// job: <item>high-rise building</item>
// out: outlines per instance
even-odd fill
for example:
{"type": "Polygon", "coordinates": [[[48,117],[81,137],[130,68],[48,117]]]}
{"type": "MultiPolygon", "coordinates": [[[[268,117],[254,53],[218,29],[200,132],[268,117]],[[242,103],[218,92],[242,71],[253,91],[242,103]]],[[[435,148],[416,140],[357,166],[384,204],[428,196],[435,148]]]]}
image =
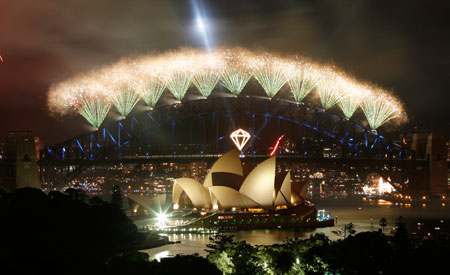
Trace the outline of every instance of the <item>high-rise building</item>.
{"type": "Polygon", "coordinates": [[[15,178],[15,188],[31,187],[40,188],[40,180],[39,182],[36,154],[36,146],[35,139],[30,131],[19,131],[15,132],[9,132],[8,135],[6,145],[6,160],[12,165],[13,175],[15,178]]]}

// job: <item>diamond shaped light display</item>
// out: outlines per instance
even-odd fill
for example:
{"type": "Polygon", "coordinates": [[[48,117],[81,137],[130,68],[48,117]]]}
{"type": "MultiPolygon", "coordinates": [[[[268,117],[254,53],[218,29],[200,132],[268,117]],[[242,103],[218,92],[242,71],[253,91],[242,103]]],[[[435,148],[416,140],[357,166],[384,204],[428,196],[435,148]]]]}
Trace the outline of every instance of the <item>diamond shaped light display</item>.
{"type": "Polygon", "coordinates": [[[249,133],[242,129],[239,129],[231,133],[230,137],[233,142],[240,151],[241,151],[249,140],[251,136],[249,133]]]}

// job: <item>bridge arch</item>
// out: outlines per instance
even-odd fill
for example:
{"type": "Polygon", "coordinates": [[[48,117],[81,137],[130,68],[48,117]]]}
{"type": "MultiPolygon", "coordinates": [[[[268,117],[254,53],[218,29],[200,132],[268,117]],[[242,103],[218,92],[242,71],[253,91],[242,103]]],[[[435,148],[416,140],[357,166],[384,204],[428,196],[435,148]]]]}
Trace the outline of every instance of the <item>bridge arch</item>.
{"type": "MultiPolygon", "coordinates": [[[[101,161],[119,161],[125,158],[144,157],[159,155],[194,155],[220,154],[230,149],[232,145],[227,136],[235,127],[242,127],[249,130],[253,137],[244,153],[251,155],[267,155],[269,151],[267,146],[273,143],[277,136],[284,134],[289,138],[294,139],[307,136],[307,132],[317,133],[343,147],[347,157],[364,158],[401,158],[402,151],[400,145],[369,129],[353,121],[317,108],[293,101],[263,97],[240,95],[242,96],[214,97],[186,100],[181,103],[157,105],[152,111],[138,112],[123,120],[108,123],[97,131],[45,148],[41,153],[41,163],[69,163],[79,161],[95,163],[101,161]],[[263,143],[263,133],[269,130],[272,137],[263,143]]],[[[282,155],[298,155],[298,150],[292,150],[291,154],[283,151],[282,155]]]]}

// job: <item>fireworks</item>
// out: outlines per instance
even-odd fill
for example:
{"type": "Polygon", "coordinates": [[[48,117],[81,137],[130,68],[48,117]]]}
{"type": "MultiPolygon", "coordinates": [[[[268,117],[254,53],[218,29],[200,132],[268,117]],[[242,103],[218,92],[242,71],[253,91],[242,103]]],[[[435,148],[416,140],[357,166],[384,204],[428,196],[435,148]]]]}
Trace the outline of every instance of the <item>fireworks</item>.
{"type": "Polygon", "coordinates": [[[192,69],[193,63],[192,56],[188,55],[170,54],[159,64],[164,66],[166,70],[162,72],[162,81],[167,87],[177,100],[181,101],[186,93],[191,83],[192,77],[192,69]]]}
{"type": "Polygon", "coordinates": [[[221,76],[222,84],[232,93],[236,95],[239,95],[251,77],[251,74],[248,73],[244,70],[232,64],[233,65],[226,65],[225,69],[223,72],[221,76]]]}
{"type": "Polygon", "coordinates": [[[151,107],[154,107],[158,101],[165,89],[165,85],[158,80],[156,79],[148,79],[144,81],[144,83],[140,85],[138,92],[146,104],[151,107]]]}
{"type": "Polygon", "coordinates": [[[79,114],[83,116],[92,126],[98,129],[103,122],[107,115],[111,107],[111,103],[110,103],[105,95],[106,91],[104,86],[96,84],[92,79],[87,80],[83,81],[78,85],[74,86],[77,91],[76,97],[69,99],[69,103],[73,108],[77,110],[79,114]]]}
{"type": "Polygon", "coordinates": [[[332,107],[342,99],[344,95],[341,89],[342,88],[341,81],[343,81],[341,77],[334,72],[329,70],[325,70],[321,80],[319,82],[317,91],[319,95],[321,104],[323,109],[327,110],[332,107]]]}
{"type": "Polygon", "coordinates": [[[167,77],[163,80],[166,85],[171,92],[177,100],[181,101],[186,93],[190,85],[192,78],[193,77],[189,74],[184,72],[178,71],[179,72],[174,72],[167,77]]]}
{"type": "Polygon", "coordinates": [[[201,93],[203,96],[208,97],[211,93],[215,87],[219,80],[219,77],[215,72],[207,70],[208,71],[200,72],[198,73],[194,76],[193,81],[194,84],[201,93]]]}
{"type": "Polygon", "coordinates": [[[191,52],[186,54],[178,53],[172,53],[167,55],[164,60],[160,61],[160,65],[164,66],[165,70],[166,71],[162,71],[162,81],[167,87],[177,100],[181,101],[184,97],[191,83],[193,76],[194,57],[197,55],[191,52]]]}
{"type": "Polygon", "coordinates": [[[161,80],[163,66],[157,66],[159,65],[154,58],[150,57],[145,57],[135,62],[135,73],[131,79],[130,77],[130,82],[132,82],[136,90],[139,95],[147,105],[153,108],[157,103],[166,88],[165,84],[161,80]]]}
{"type": "Polygon", "coordinates": [[[136,74],[134,64],[127,60],[123,60],[118,63],[112,66],[111,70],[103,70],[100,75],[107,90],[106,92],[109,97],[119,113],[120,113],[122,117],[126,118],[140,99],[138,93],[134,89],[135,85],[133,79],[133,75],[136,74]]]}
{"type": "Polygon", "coordinates": [[[112,93],[111,98],[114,105],[119,113],[125,118],[132,110],[139,100],[139,97],[137,93],[129,87],[124,85],[116,89],[116,91],[112,93]]]}
{"type": "Polygon", "coordinates": [[[84,75],[72,79],[52,86],[49,93],[49,105],[52,111],[59,114],[66,114],[69,110],[74,109],[90,123],[94,128],[99,128],[109,112],[111,105],[106,94],[106,87],[94,79],[84,75]]]}
{"type": "Polygon", "coordinates": [[[300,102],[316,87],[318,80],[317,74],[311,66],[310,64],[302,64],[297,63],[293,67],[289,72],[290,72],[288,83],[291,88],[292,93],[296,102],[300,102]]]}
{"type": "Polygon", "coordinates": [[[212,92],[219,80],[218,67],[219,62],[218,57],[214,54],[202,54],[197,60],[194,76],[192,81],[197,88],[204,97],[208,97],[212,92]]]}
{"type": "Polygon", "coordinates": [[[257,58],[255,61],[256,68],[254,70],[254,75],[255,79],[259,82],[265,91],[267,95],[271,98],[275,96],[282,87],[283,87],[287,80],[284,70],[282,62],[275,58],[271,58],[266,56],[261,57],[263,58],[257,58]]]}
{"type": "Polygon", "coordinates": [[[388,121],[400,115],[400,108],[398,104],[395,99],[387,95],[380,91],[378,91],[377,94],[373,94],[369,96],[362,102],[361,107],[365,115],[371,129],[375,130],[388,121]]]}
{"type": "Polygon", "coordinates": [[[349,82],[350,84],[342,88],[343,92],[343,97],[339,100],[338,104],[347,119],[351,118],[366,96],[367,97],[369,92],[363,87],[357,84],[349,82]]]}
{"type": "Polygon", "coordinates": [[[238,95],[242,92],[249,80],[253,77],[258,81],[268,96],[272,98],[288,83],[295,101],[300,103],[313,89],[317,90],[322,108],[326,110],[338,104],[346,118],[351,118],[358,107],[362,108],[371,129],[376,129],[388,121],[402,114],[402,106],[396,99],[380,88],[375,88],[356,80],[333,68],[299,58],[280,57],[274,54],[251,51],[241,48],[221,48],[208,53],[200,50],[183,49],[158,55],[148,55],[120,60],[114,64],[83,74],[53,85],[48,95],[48,104],[51,111],[59,115],[65,115],[75,108],[92,126],[99,128],[113,104],[119,113],[126,118],[141,98],[150,108],[155,106],[167,88],[179,102],[184,98],[192,83],[204,97],[210,96],[219,82],[233,94],[238,95]]]}
{"type": "Polygon", "coordinates": [[[223,68],[221,71],[220,78],[223,86],[225,86],[232,94],[237,95],[241,93],[245,86],[252,76],[250,69],[245,62],[248,60],[247,53],[241,49],[237,49],[237,53],[232,52],[228,50],[224,52],[224,63],[223,68]]]}
{"type": "Polygon", "coordinates": [[[100,99],[82,99],[79,105],[74,106],[81,115],[93,126],[98,129],[103,122],[107,115],[112,104],[107,103],[100,99]]]}

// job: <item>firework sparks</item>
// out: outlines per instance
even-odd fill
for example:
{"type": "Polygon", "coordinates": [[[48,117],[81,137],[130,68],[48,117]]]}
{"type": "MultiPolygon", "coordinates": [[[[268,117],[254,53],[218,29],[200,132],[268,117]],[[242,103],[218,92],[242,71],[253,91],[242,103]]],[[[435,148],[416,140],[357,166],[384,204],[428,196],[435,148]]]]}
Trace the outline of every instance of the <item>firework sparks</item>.
{"type": "Polygon", "coordinates": [[[382,91],[378,91],[376,94],[374,93],[366,98],[362,103],[361,107],[365,115],[371,129],[374,130],[378,129],[382,125],[386,123],[386,122],[399,116],[401,112],[399,108],[399,105],[394,98],[384,94],[382,91]]]}
{"type": "Polygon", "coordinates": [[[401,105],[398,100],[385,91],[356,80],[333,68],[315,63],[302,58],[282,58],[270,53],[253,52],[242,48],[222,48],[209,53],[191,49],[183,49],[158,55],[149,55],[121,60],[114,64],[83,74],[53,85],[48,94],[48,105],[52,113],[65,116],[72,108],[78,111],[89,123],[98,129],[113,104],[121,115],[126,118],[141,98],[150,108],[155,106],[167,87],[177,100],[182,101],[192,82],[204,97],[208,97],[213,91],[219,81],[234,95],[239,95],[253,76],[258,81],[269,97],[274,97],[288,81],[295,101],[300,102],[313,90],[317,90],[322,108],[327,110],[338,104],[346,118],[351,118],[359,106],[363,111],[371,129],[376,129],[388,121],[403,114],[401,105]]]}
{"type": "Polygon", "coordinates": [[[195,55],[191,52],[184,54],[181,53],[169,54],[161,63],[165,68],[167,70],[162,72],[162,81],[167,87],[177,100],[181,101],[184,97],[186,93],[190,86],[193,76],[193,67],[195,63],[194,60],[195,55]]]}
{"type": "Polygon", "coordinates": [[[107,103],[100,99],[82,99],[79,105],[75,106],[79,113],[81,115],[93,126],[98,129],[103,122],[107,115],[110,109],[111,104],[107,103]]]}
{"type": "Polygon", "coordinates": [[[139,88],[138,92],[146,104],[151,107],[154,107],[163,93],[165,89],[165,85],[158,80],[156,79],[147,79],[139,88]]]}
{"type": "Polygon", "coordinates": [[[192,78],[192,76],[188,73],[180,71],[174,71],[163,80],[165,84],[177,100],[181,101],[186,93],[190,85],[192,78]]]}
{"type": "Polygon", "coordinates": [[[52,112],[53,112],[65,115],[70,109],[74,109],[90,123],[94,128],[99,128],[109,112],[111,105],[107,99],[105,87],[95,79],[83,75],[52,86],[49,93],[49,105],[52,112]]]}
{"type": "Polygon", "coordinates": [[[117,110],[124,118],[127,117],[139,100],[139,97],[137,93],[129,87],[125,85],[118,87],[112,94],[111,97],[113,103],[117,110]]]}
{"type": "Polygon", "coordinates": [[[132,85],[136,90],[139,95],[147,105],[153,108],[156,105],[163,93],[166,88],[165,84],[161,80],[163,66],[157,66],[159,65],[157,61],[153,56],[145,57],[135,62],[135,73],[130,80],[133,84],[132,85]]]}
{"type": "Polygon", "coordinates": [[[213,54],[203,54],[197,59],[198,61],[196,64],[195,73],[192,81],[197,88],[204,97],[208,97],[212,92],[216,86],[219,80],[219,75],[217,71],[217,67],[218,62],[217,57],[213,54]]]}
{"type": "Polygon", "coordinates": [[[258,81],[265,91],[267,95],[271,98],[275,96],[282,87],[283,87],[287,80],[284,69],[284,63],[276,58],[272,57],[263,56],[261,57],[257,57],[254,62],[255,63],[254,76],[257,81],[258,81]]]}
{"type": "Polygon", "coordinates": [[[351,118],[360,105],[363,100],[367,97],[369,93],[368,90],[360,85],[350,82],[351,83],[346,85],[342,88],[343,92],[343,97],[339,100],[338,104],[342,111],[344,115],[347,119],[351,118]]]}
{"type": "Polygon", "coordinates": [[[321,104],[323,109],[327,110],[332,107],[340,101],[344,96],[341,89],[342,85],[338,84],[342,82],[342,77],[338,75],[334,72],[328,69],[326,69],[323,74],[323,78],[319,81],[317,90],[319,95],[321,104]]]}
{"type": "Polygon", "coordinates": [[[242,91],[252,76],[250,69],[246,63],[248,59],[246,56],[246,52],[241,50],[238,54],[229,50],[224,53],[224,64],[220,74],[220,78],[223,86],[225,86],[231,93],[235,95],[239,95],[242,91]]]}
{"type": "Polygon", "coordinates": [[[297,62],[289,71],[289,78],[288,83],[290,87],[295,101],[300,102],[315,88],[318,82],[319,76],[318,78],[317,73],[310,64],[302,64],[297,62]]]}
{"type": "Polygon", "coordinates": [[[195,75],[193,79],[194,84],[201,93],[203,96],[207,97],[210,95],[217,84],[219,80],[219,76],[214,72],[209,70],[205,70],[207,71],[200,72],[195,75]]]}
{"type": "Polygon", "coordinates": [[[69,104],[78,111],[78,113],[84,117],[92,126],[98,129],[105,119],[111,107],[111,103],[109,101],[109,97],[106,96],[107,92],[106,91],[107,88],[93,79],[86,79],[81,81],[80,81],[79,85],[75,86],[77,91],[76,96],[69,100],[69,104]]]}
{"type": "Polygon", "coordinates": [[[134,90],[135,86],[134,77],[133,77],[136,73],[136,71],[133,63],[128,60],[124,60],[108,69],[104,70],[100,76],[100,77],[104,79],[103,83],[104,82],[107,89],[107,93],[111,99],[112,102],[122,117],[126,118],[140,99],[139,94],[134,90]]]}

